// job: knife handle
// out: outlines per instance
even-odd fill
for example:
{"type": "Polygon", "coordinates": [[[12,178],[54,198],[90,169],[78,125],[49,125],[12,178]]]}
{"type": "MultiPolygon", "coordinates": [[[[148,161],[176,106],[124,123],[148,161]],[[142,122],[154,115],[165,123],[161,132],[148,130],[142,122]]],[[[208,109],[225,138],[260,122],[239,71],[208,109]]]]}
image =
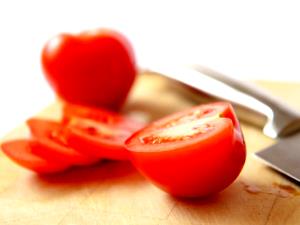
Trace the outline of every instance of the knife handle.
{"type": "Polygon", "coordinates": [[[234,106],[241,120],[263,127],[263,132],[268,136],[273,138],[286,136],[300,129],[300,114],[281,100],[273,96],[266,91],[248,82],[237,80],[208,68],[197,65],[190,68],[160,67],[155,69],[151,68],[150,71],[178,81],[193,88],[194,93],[196,89],[197,97],[202,100],[205,99],[209,99],[230,101],[234,106]]]}

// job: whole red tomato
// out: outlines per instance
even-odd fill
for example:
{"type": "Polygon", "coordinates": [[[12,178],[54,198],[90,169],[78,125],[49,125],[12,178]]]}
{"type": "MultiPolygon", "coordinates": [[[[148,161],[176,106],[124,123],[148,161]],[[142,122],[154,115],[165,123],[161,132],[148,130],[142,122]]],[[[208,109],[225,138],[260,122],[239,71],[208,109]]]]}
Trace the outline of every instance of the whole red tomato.
{"type": "Polygon", "coordinates": [[[59,97],[66,101],[79,104],[105,107],[116,110],[122,106],[135,79],[137,71],[132,47],[126,38],[118,32],[106,29],[84,32],[77,35],[67,34],[61,34],[55,37],[45,44],[41,57],[43,70],[46,77],[52,87],[59,97]]]}

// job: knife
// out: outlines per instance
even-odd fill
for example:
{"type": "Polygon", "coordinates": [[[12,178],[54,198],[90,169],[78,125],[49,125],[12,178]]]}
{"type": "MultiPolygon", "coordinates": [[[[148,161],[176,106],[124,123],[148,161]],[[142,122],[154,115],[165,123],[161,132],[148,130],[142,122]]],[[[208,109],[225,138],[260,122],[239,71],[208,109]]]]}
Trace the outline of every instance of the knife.
{"type": "Polygon", "coordinates": [[[201,100],[221,100],[230,101],[234,106],[240,119],[263,128],[263,133],[269,137],[278,139],[277,143],[260,151],[254,154],[265,163],[274,169],[282,173],[299,182],[300,182],[300,147],[297,145],[300,145],[300,112],[291,107],[281,100],[273,96],[266,91],[254,85],[244,81],[237,80],[206,67],[198,65],[191,67],[159,66],[155,65],[147,68],[145,71],[160,75],[176,81],[187,86],[198,93],[197,97],[205,96],[201,100]]]}

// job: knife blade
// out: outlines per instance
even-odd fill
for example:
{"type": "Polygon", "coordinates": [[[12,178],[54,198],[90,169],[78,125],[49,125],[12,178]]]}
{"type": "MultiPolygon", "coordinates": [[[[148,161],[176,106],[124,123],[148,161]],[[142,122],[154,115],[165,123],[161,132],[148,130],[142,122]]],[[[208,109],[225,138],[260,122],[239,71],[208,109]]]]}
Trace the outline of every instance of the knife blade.
{"type": "Polygon", "coordinates": [[[282,139],[276,144],[254,154],[265,163],[273,168],[278,171],[286,175],[299,182],[300,182],[300,149],[299,145],[300,141],[300,132],[282,139]]]}
{"type": "Polygon", "coordinates": [[[234,106],[240,119],[250,123],[261,127],[264,134],[272,138],[278,139],[277,143],[260,151],[255,153],[255,156],[271,167],[297,181],[300,182],[300,150],[298,146],[300,143],[300,112],[291,107],[281,100],[273,96],[266,91],[254,85],[235,79],[206,67],[198,65],[191,67],[161,66],[153,65],[145,70],[163,76],[181,83],[197,91],[199,97],[206,96],[201,100],[223,100],[230,101],[234,106]]]}

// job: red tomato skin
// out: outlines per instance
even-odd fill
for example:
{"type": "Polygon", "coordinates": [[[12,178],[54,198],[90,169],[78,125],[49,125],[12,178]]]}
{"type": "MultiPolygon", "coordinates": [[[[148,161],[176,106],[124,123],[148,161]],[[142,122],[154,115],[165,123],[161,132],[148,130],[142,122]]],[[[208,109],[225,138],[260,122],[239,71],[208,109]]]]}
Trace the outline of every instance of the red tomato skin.
{"type": "Polygon", "coordinates": [[[38,143],[32,140],[28,140],[20,139],[18,140],[8,141],[1,144],[1,147],[4,153],[12,160],[19,165],[25,168],[33,171],[40,174],[47,174],[60,172],[65,170],[69,167],[68,166],[67,164],[58,163],[38,156],[33,153],[32,150],[38,143]]]}
{"type": "MultiPolygon", "coordinates": [[[[165,150],[163,145],[159,151],[159,147],[154,151],[149,151],[141,146],[132,148],[132,143],[137,142],[141,135],[142,130],[137,132],[127,140],[125,144],[130,154],[131,161],[140,172],[157,186],[168,193],[178,197],[204,197],[221,191],[231,184],[238,176],[245,162],[246,156],[245,144],[238,124],[235,126],[232,124],[237,122],[226,118],[222,118],[226,123],[226,128],[217,136],[218,142],[214,141],[213,137],[209,138],[202,146],[196,143],[192,144],[187,147],[176,147],[172,150],[165,150]],[[137,151],[139,147],[142,151],[137,151]]],[[[224,112],[230,112],[230,117],[235,117],[230,108],[224,112]]],[[[150,124],[146,129],[153,130],[150,124]]],[[[160,122],[154,122],[156,125],[160,122]]]]}
{"type": "Polygon", "coordinates": [[[60,98],[68,102],[99,107],[103,107],[117,110],[122,106],[135,79],[137,72],[133,50],[128,40],[122,35],[116,31],[105,29],[101,29],[96,31],[84,32],[77,35],[63,34],[57,36],[46,44],[42,52],[41,61],[44,73],[51,86],[60,98]]]}

